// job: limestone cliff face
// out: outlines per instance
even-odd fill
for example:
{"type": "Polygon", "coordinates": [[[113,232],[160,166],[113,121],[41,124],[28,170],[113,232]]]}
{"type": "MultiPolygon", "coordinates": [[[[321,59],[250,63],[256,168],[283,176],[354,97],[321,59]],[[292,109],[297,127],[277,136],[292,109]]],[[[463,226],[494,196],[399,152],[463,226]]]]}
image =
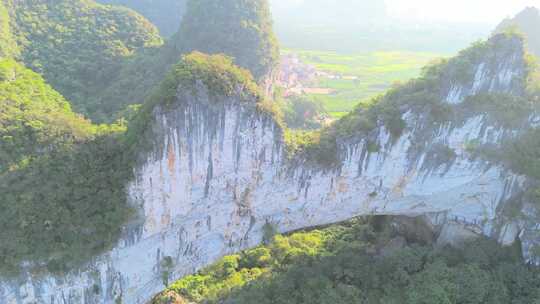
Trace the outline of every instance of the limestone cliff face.
{"type": "MultiPolygon", "coordinates": [[[[478,49],[480,56],[473,54],[469,55],[469,60],[462,62],[451,67],[446,71],[445,75],[447,79],[443,84],[443,100],[448,103],[453,104],[458,104],[463,102],[467,97],[480,93],[505,93],[519,95],[524,94],[524,89],[522,85],[525,74],[525,63],[523,59],[523,43],[519,37],[508,38],[503,35],[499,35],[491,38],[490,40],[492,48],[486,52],[478,49]]],[[[466,56],[458,56],[453,60],[458,61],[466,56]]],[[[463,52],[472,52],[476,49],[472,48],[463,52]]]]}
{"type": "MultiPolygon", "coordinates": [[[[405,111],[403,118],[407,125],[401,136],[395,138],[382,124],[368,135],[342,141],[339,145],[340,166],[326,170],[287,161],[282,131],[269,114],[259,110],[254,102],[240,102],[238,96],[224,97],[215,96],[202,84],[194,90],[178,90],[176,102],[169,106],[156,107],[152,113],[153,122],[147,133],[153,144],[150,150],[140,154],[140,164],[135,171],[136,179],[130,183],[128,196],[140,215],[125,228],[124,236],[117,246],[109,252],[97,258],[84,268],[59,277],[29,273],[15,280],[4,279],[0,284],[0,303],[18,304],[43,303],[52,304],[145,303],[165,287],[165,283],[191,273],[225,255],[259,244],[263,235],[263,226],[268,223],[285,232],[312,226],[338,222],[360,215],[426,215],[434,224],[447,227],[443,234],[451,240],[460,229],[497,238],[507,245],[521,235],[526,255],[535,242],[538,228],[532,215],[526,220],[509,220],[500,212],[527,188],[527,179],[511,172],[502,166],[470,155],[466,146],[472,141],[497,145],[521,132],[523,128],[511,129],[504,128],[485,113],[475,113],[435,126],[426,124],[426,114],[418,111],[405,111]],[[376,142],[380,149],[372,153],[368,143],[376,142]]],[[[474,62],[470,68],[475,70],[475,85],[448,84],[448,90],[441,89],[442,101],[462,102],[466,96],[480,92],[517,92],[521,89],[514,80],[524,77],[524,67],[518,56],[523,49],[519,46],[510,46],[508,52],[497,66],[474,62]]],[[[496,52],[483,57],[497,56],[496,52]]]]}

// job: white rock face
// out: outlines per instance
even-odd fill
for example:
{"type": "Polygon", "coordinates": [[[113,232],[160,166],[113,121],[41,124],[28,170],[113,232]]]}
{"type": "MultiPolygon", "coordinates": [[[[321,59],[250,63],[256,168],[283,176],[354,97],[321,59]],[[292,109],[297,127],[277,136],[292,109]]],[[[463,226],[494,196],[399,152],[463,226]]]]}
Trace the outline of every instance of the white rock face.
{"type": "MultiPolygon", "coordinates": [[[[524,179],[481,161],[470,161],[464,146],[469,140],[498,141],[497,133],[487,127],[482,116],[474,116],[459,126],[445,125],[434,133],[429,146],[444,145],[455,152],[451,159],[441,159],[437,151],[426,149],[419,153],[414,150],[419,115],[410,113],[405,114],[408,128],[399,139],[393,140],[384,127],[378,128],[376,141],[381,148],[379,152],[369,154],[366,139],[344,144],[342,167],[328,172],[301,166],[292,167],[285,162],[281,131],[267,115],[258,113],[253,105],[242,105],[232,98],[216,100],[203,92],[195,97],[181,91],[178,104],[174,109],[156,109],[154,116],[155,122],[150,133],[156,144],[136,171],[137,178],[130,185],[129,197],[140,212],[143,222],[129,224],[120,243],[110,252],[99,257],[84,269],[61,277],[27,275],[22,281],[5,281],[0,286],[0,302],[14,304],[45,303],[49,304],[130,303],[144,303],[164,288],[164,274],[170,281],[191,273],[225,255],[260,244],[264,223],[272,223],[282,232],[342,221],[358,215],[415,215],[439,213],[437,221],[458,224],[474,231],[499,238],[497,211],[498,206],[520,191],[524,179]],[[172,259],[173,266],[170,272],[162,267],[164,259],[172,259]]],[[[517,235],[520,230],[504,229],[504,239],[511,238],[509,231],[517,235]]]]}
{"type": "MultiPolygon", "coordinates": [[[[452,236],[469,235],[466,231],[485,234],[508,244],[520,234],[528,258],[538,237],[540,226],[531,221],[513,222],[500,216],[500,211],[506,203],[522,193],[526,180],[497,165],[471,158],[465,147],[472,141],[497,144],[512,132],[490,124],[484,114],[473,115],[461,122],[451,122],[434,127],[425,125],[421,114],[407,112],[403,117],[407,126],[400,138],[393,138],[382,124],[368,136],[350,140],[340,146],[341,166],[327,171],[300,164],[293,165],[286,160],[281,130],[269,115],[259,112],[253,104],[239,102],[237,98],[220,98],[211,96],[201,87],[194,96],[192,91],[178,91],[178,102],[171,108],[156,108],[153,114],[154,122],[147,135],[155,143],[148,152],[141,153],[141,161],[129,186],[129,198],[140,214],[138,219],[126,226],[121,240],[111,251],[100,256],[83,268],[60,277],[28,273],[16,279],[0,279],[0,304],[82,304],[113,303],[144,304],[164,288],[164,283],[194,272],[223,256],[259,244],[263,235],[263,226],[269,222],[282,232],[343,221],[359,215],[397,215],[414,216],[428,214],[435,225],[446,224],[445,241],[452,242],[452,236]],[[381,147],[377,152],[370,152],[369,143],[381,147]],[[172,261],[171,267],[166,267],[164,261],[172,261]]],[[[454,89],[452,101],[480,90],[505,90],[505,85],[513,76],[512,68],[501,71],[492,89],[492,80],[486,81],[487,67],[479,64],[472,90],[454,89]]]]}
{"type": "MultiPolygon", "coordinates": [[[[518,38],[514,38],[509,44],[507,39],[504,44],[498,41],[504,38],[494,37],[490,40],[495,46],[484,54],[477,62],[468,63],[470,66],[465,71],[459,70],[448,76],[449,86],[443,90],[443,100],[449,104],[458,104],[463,102],[468,97],[480,93],[498,93],[521,94],[523,89],[520,84],[525,74],[523,59],[523,45],[518,38]],[[473,77],[469,80],[464,81],[463,76],[469,72],[473,77]]],[[[462,66],[467,63],[461,63],[462,66]]]]}

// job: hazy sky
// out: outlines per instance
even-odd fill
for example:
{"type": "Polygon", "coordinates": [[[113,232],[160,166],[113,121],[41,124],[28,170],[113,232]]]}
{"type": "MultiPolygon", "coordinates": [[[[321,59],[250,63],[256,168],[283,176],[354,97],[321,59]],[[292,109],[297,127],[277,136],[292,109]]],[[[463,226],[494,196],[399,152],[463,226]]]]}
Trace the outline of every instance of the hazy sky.
{"type": "Polygon", "coordinates": [[[388,12],[394,17],[410,19],[422,19],[429,18],[432,20],[485,23],[497,23],[506,17],[514,15],[527,6],[533,6],[540,7],[540,0],[385,0],[388,12]]]}
{"type": "MultiPolygon", "coordinates": [[[[417,20],[420,19],[434,21],[470,22],[496,24],[506,17],[514,15],[527,6],[535,6],[540,8],[540,0],[327,0],[339,5],[339,2],[347,3],[353,1],[365,2],[378,1],[385,1],[388,13],[393,17],[401,19],[417,20]]],[[[309,3],[310,0],[271,0],[272,4],[282,8],[294,6],[305,2],[309,3]]]]}

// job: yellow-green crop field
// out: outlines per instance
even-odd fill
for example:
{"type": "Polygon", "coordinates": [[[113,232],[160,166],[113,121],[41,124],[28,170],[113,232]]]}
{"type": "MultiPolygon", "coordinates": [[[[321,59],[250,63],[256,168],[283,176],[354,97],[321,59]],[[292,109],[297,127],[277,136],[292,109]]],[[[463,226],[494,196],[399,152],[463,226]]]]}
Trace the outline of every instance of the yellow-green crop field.
{"type": "Polygon", "coordinates": [[[325,108],[333,117],[337,118],[352,110],[357,103],[373,97],[384,92],[395,82],[403,82],[420,75],[422,67],[435,59],[448,56],[450,54],[443,54],[419,52],[397,51],[387,51],[364,53],[346,54],[334,52],[306,50],[293,50],[289,49],[284,51],[285,54],[294,53],[298,55],[303,62],[313,65],[319,70],[343,78],[333,79],[326,77],[319,77],[317,87],[335,89],[335,93],[327,95],[310,95],[309,97],[321,102],[325,108]]]}

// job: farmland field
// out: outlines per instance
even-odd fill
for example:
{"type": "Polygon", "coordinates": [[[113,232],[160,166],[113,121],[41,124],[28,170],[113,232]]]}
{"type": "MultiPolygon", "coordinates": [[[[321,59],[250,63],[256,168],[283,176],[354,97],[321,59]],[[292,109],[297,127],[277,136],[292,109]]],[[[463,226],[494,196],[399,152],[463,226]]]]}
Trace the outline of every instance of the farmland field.
{"type": "Polygon", "coordinates": [[[423,66],[438,58],[448,56],[448,54],[443,54],[420,52],[394,51],[387,51],[349,54],[323,51],[303,50],[296,50],[288,49],[282,52],[286,54],[294,53],[304,62],[314,66],[319,71],[328,73],[330,75],[318,77],[316,87],[330,89],[335,93],[327,94],[307,94],[310,98],[321,102],[332,117],[337,118],[352,110],[357,103],[375,96],[384,92],[394,83],[398,81],[406,81],[419,75],[423,66]]]}

